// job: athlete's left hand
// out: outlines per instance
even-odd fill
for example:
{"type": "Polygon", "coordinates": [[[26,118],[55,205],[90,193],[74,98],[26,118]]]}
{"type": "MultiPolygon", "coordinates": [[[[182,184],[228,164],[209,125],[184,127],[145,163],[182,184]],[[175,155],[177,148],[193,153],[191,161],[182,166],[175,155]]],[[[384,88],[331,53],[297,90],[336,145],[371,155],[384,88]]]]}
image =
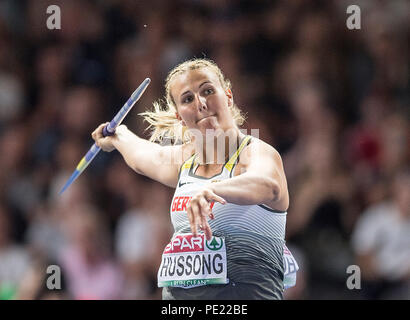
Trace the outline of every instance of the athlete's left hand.
{"type": "Polygon", "coordinates": [[[216,201],[222,204],[226,204],[225,200],[217,195],[211,190],[208,188],[203,189],[194,196],[193,196],[187,209],[188,218],[190,223],[191,230],[194,236],[197,236],[198,232],[198,227],[199,225],[206,235],[207,240],[211,240],[212,236],[212,231],[207,221],[207,217],[214,219],[214,216],[211,210],[211,203],[216,201]]]}

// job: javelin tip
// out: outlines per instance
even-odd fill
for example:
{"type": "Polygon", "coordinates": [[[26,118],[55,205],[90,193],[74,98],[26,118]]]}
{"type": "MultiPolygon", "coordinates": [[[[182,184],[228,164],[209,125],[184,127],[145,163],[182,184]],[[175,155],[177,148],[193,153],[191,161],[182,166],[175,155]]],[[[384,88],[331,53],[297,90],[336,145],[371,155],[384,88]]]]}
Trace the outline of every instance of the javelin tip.
{"type": "Polygon", "coordinates": [[[81,172],[77,170],[75,170],[71,176],[61,190],[58,194],[59,195],[61,195],[74,181],[79,176],[81,172]]]}

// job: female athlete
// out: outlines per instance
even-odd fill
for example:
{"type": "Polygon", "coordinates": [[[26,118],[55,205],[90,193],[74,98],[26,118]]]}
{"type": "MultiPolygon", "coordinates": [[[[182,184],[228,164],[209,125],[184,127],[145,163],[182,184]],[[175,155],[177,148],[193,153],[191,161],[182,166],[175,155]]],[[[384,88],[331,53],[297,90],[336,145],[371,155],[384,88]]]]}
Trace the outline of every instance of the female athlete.
{"type": "Polygon", "coordinates": [[[107,123],[102,124],[91,134],[97,145],[107,152],[117,149],[131,168],[138,173],[176,189],[170,208],[170,214],[174,232],[169,244],[165,247],[158,273],[158,285],[163,288],[163,299],[282,299],[284,288],[294,285],[297,265],[285,244],[286,213],[289,203],[287,184],[281,157],[273,147],[259,139],[242,133],[239,127],[244,121],[243,115],[234,102],[230,83],[215,63],[206,59],[195,59],[184,62],[173,69],[167,77],[165,99],[154,103],[154,110],[142,113],[153,129],[150,141],[136,136],[124,125],[119,126],[113,136],[103,137],[102,130],[107,123]],[[175,143],[165,146],[155,142],[168,140],[175,143]]]}

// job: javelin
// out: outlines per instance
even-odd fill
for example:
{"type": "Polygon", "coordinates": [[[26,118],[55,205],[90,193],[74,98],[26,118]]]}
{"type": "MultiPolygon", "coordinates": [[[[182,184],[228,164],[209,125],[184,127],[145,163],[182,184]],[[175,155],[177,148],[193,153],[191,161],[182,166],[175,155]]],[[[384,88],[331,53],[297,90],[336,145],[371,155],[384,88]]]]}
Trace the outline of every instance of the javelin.
{"type": "MultiPolygon", "coordinates": [[[[109,124],[103,128],[103,136],[109,136],[114,134],[117,126],[120,125],[123,120],[128,113],[134,105],[140,98],[149,84],[151,80],[147,77],[141,84],[134,92],[109,124]]],[[[62,194],[78,177],[87,167],[92,161],[99,152],[102,149],[94,143],[92,146],[78,164],[76,168],[64,186],[58,194],[62,194]]]]}

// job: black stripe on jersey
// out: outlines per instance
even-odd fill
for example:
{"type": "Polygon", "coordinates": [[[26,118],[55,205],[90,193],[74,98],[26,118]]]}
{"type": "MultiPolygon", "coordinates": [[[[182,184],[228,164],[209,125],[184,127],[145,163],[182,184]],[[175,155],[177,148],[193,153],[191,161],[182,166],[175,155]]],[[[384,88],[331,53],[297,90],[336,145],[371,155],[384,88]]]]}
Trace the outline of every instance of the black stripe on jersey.
{"type": "Polygon", "coordinates": [[[286,211],[282,211],[273,209],[263,204],[259,205],[258,206],[268,211],[275,213],[279,213],[283,214],[288,212],[286,211]]]}

